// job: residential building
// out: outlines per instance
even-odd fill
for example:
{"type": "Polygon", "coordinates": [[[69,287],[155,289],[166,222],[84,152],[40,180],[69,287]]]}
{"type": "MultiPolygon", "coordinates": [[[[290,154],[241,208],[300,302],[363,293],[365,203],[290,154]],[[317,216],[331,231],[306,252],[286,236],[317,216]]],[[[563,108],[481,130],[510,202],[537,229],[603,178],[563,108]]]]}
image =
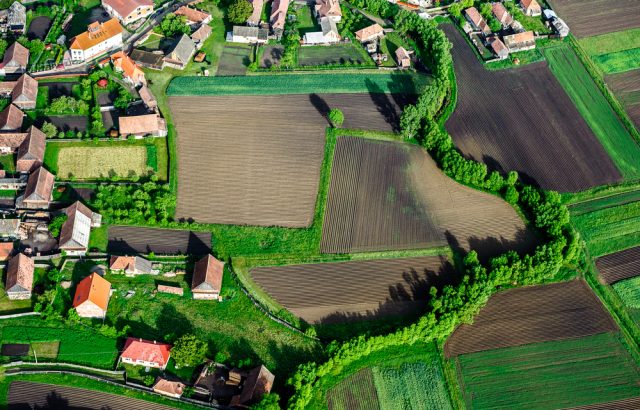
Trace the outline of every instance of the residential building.
{"type": "Polygon", "coordinates": [[[253,9],[252,13],[247,20],[247,24],[250,26],[257,26],[260,24],[262,11],[264,4],[264,0],[249,0],[252,5],[253,9]]]}
{"type": "Polygon", "coordinates": [[[232,32],[227,32],[227,41],[231,42],[253,44],[263,44],[267,42],[268,38],[268,30],[256,27],[238,26],[233,26],[232,32]]]}
{"type": "Polygon", "coordinates": [[[17,132],[11,133],[5,132],[0,134],[0,155],[8,154],[17,152],[19,147],[25,140],[27,136],[27,133],[17,132]]]}
{"type": "Polygon", "coordinates": [[[142,50],[137,49],[133,49],[129,57],[142,67],[151,69],[160,70],[164,69],[164,54],[157,52],[150,52],[142,50]]]}
{"type": "Polygon", "coordinates": [[[16,240],[19,236],[20,223],[21,223],[20,219],[0,219],[0,238],[3,240],[16,240]]]}
{"type": "Polygon", "coordinates": [[[194,299],[218,299],[221,290],[224,267],[224,263],[218,260],[211,255],[207,255],[195,264],[192,280],[192,286],[191,288],[194,299]]]}
{"type": "Polygon", "coordinates": [[[474,31],[478,31],[486,35],[491,34],[491,30],[488,25],[484,19],[475,7],[469,7],[464,12],[465,18],[470,24],[474,30],[474,31]]]}
{"type": "Polygon", "coordinates": [[[340,22],[342,18],[342,14],[340,5],[338,0],[316,0],[314,11],[317,19],[319,20],[325,17],[331,19],[335,23],[340,22]]]}
{"type": "Polygon", "coordinates": [[[118,121],[119,123],[119,129],[120,135],[124,137],[133,135],[138,138],[150,135],[153,136],[167,136],[167,130],[166,121],[156,113],[148,114],[135,116],[119,117],[118,121]]]}
{"type": "Polygon", "coordinates": [[[36,108],[38,89],[38,81],[25,73],[19,78],[11,92],[12,103],[22,110],[32,109],[36,108]]]}
{"type": "Polygon", "coordinates": [[[260,401],[264,395],[269,394],[274,384],[275,376],[263,365],[252,369],[247,373],[242,384],[242,389],[240,394],[232,397],[230,405],[233,407],[242,406],[248,406],[256,403],[260,401]]]}
{"type": "Polygon", "coordinates": [[[286,21],[288,9],[290,1],[288,0],[273,0],[271,10],[270,17],[269,21],[271,26],[271,29],[275,36],[279,39],[281,38],[284,31],[284,26],[286,21]]]}
{"type": "Polygon", "coordinates": [[[116,17],[103,23],[97,22],[92,23],[88,26],[88,30],[78,35],[72,40],[70,48],[72,61],[89,61],[96,57],[123,46],[123,39],[122,37],[123,29],[116,17]]]}
{"type": "Polygon", "coordinates": [[[29,299],[31,296],[33,287],[34,267],[34,261],[29,257],[21,253],[10,259],[7,270],[5,290],[10,300],[20,300],[29,299]]]}
{"type": "Polygon", "coordinates": [[[18,1],[14,1],[9,8],[7,19],[7,26],[8,30],[12,31],[17,34],[24,34],[26,29],[26,22],[27,18],[26,13],[26,7],[18,1]]]}
{"type": "Polygon", "coordinates": [[[170,351],[172,346],[168,344],[151,341],[138,338],[128,337],[125,342],[124,349],[119,359],[124,363],[133,365],[157,368],[163,370],[165,369],[170,357],[170,351]]]}
{"type": "Polygon", "coordinates": [[[303,40],[304,44],[328,44],[340,42],[341,38],[335,22],[328,17],[324,17],[320,20],[321,26],[322,31],[316,32],[309,32],[305,34],[303,40]]]}
{"type": "Polygon", "coordinates": [[[504,36],[503,39],[504,43],[511,53],[515,52],[528,50],[536,48],[534,33],[531,31],[528,31],[520,33],[504,36]]]}
{"type": "Polygon", "coordinates": [[[18,148],[17,153],[16,171],[24,173],[30,173],[42,165],[44,157],[46,142],[46,135],[40,130],[34,126],[31,126],[27,132],[25,138],[18,148]]]}
{"type": "Polygon", "coordinates": [[[6,49],[2,62],[0,65],[0,75],[2,76],[10,74],[14,74],[25,73],[28,65],[30,53],[28,49],[16,41],[6,49]]]}
{"type": "Polygon", "coordinates": [[[203,45],[205,41],[212,33],[212,29],[209,25],[203,24],[196,30],[191,34],[191,39],[194,43],[197,50],[199,50],[203,45]]]}
{"type": "Polygon", "coordinates": [[[141,88],[137,91],[146,107],[151,111],[157,111],[158,106],[158,102],[152,92],[147,86],[146,84],[143,84],[141,88]]]}
{"type": "Polygon", "coordinates": [[[492,13],[495,17],[502,25],[504,28],[509,27],[513,23],[513,19],[511,15],[507,10],[502,3],[498,2],[494,2],[492,5],[492,13]]]}
{"type": "Polygon", "coordinates": [[[410,68],[411,66],[411,58],[409,52],[403,47],[398,47],[395,52],[396,56],[396,60],[399,67],[403,69],[410,68]]]}
{"type": "Polygon", "coordinates": [[[495,56],[499,59],[506,59],[509,55],[509,49],[505,45],[499,38],[494,36],[488,40],[489,45],[495,56]]]}
{"type": "Polygon", "coordinates": [[[540,4],[535,0],[520,0],[520,6],[522,9],[524,14],[528,16],[539,16],[542,14],[542,10],[540,4]]]}
{"type": "Polygon", "coordinates": [[[89,318],[102,318],[106,317],[107,309],[111,291],[111,284],[105,279],[95,272],[83,279],[78,283],[73,301],[73,307],[80,317],[89,318]]]}
{"type": "Polygon", "coordinates": [[[41,166],[29,175],[24,195],[18,198],[16,202],[26,208],[41,209],[48,209],[52,196],[55,176],[41,166]]]}
{"type": "Polygon", "coordinates": [[[182,34],[179,40],[170,52],[165,56],[163,60],[166,66],[178,69],[184,69],[196,51],[195,43],[186,34],[182,34]]]}
{"type": "Polygon", "coordinates": [[[143,274],[157,274],[157,271],[154,272],[152,268],[152,262],[139,256],[111,256],[109,268],[112,272],[125,274],[128,276],[133,276],[143,274]]]}
{"type": "Polygon", "coordinates": [[[212,17],[210,14],[196,9],[185,6],[180,6],[175,12],[176,15],[185,16],[187,21],[187,24],[194,28],[200,25],[207,25],[211,21],[212,17]]]}
{"type": "Polygon", "coordinates": [[[9,104],[0,114],[0,131],[20,131],[22,127],[24,117],[24,113],[14,104],[9,104]]]}
{"type": "Polygon", "coordinates": [[[13,246],[14,248],[13,242],[0,242],[0,261],[8,261],[11,256],[13,252],[13,246]]]}
{"type": "Polygon", "coordinates": [[[362,43],[364,43],[375,40],[383,36],[384,36],[384,32],[383,27],[376,23],[372,25],[364,28],[355,32],[356,39],[362,43]]]}
{"type": "Polygon", "coordinates": [[[551,26],[555,29],[556,33],[562,37],[567,37],[570,31],[569,27],[561,18],[557,17],[556,17],[551,20],[551,26]]]}
{"type": "Polygon", "coordinates": [[[76,202],[64,210],[68,218],[61,227],[59,242],[59,249],[64,251],[71,256],[83,256],[88,251],[91,227],[100,227],[101,215],[94,212],[79,201],[76,202]]]}
{"type": "Polygon", "coordinates": [[[120,51],[111,56],[111,60],[116,71],[122,73],[125,80],[134,86],[138,86],[146,83],[145,75],[141,68],[128,56],[124,52],[120,51]]]}
{"type": "Polygon", "coordinates": [[[153,13],[154,9],[154,5],[153,0],[102,0],[102,6],[110,16],[119,20],[125,25],[129,24],[146,17],[153,13]]]}
{"type": "Polygon", "coordinates": [[[186,386],[182,383],[178,381],[172,381],[158,377],[158,378],[152,388],[154,392],[170,397],[176,398],[180,398],[182,395],[186,386]]]}

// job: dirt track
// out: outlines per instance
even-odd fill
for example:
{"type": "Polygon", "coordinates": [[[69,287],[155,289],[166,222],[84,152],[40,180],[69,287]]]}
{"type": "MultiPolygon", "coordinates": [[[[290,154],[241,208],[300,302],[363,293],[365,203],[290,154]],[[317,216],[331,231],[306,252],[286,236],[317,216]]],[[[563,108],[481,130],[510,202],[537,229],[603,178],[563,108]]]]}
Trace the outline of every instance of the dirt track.
{"type": "Polygon", "coordinates": [[[397,127],[401,110],[398,104],[404,103],[407,98],[383,94],[327,94],[319,95],[243,96],[207,97],[171,97],[170,102],[178,135],[178,194],[176,218],[208,223],[239,224],[270,226],[307,227],[312,222],[318,189],[320,169],[324,154],[326,115],[331,108],[337,107],[343,110],[345,117],[344,127],[390,131],[397,127]]]}
{"type": "Polygon", "coordinates": [[[561,18],[565,20],[574,35],[578,37],[585,37],[620,31],[636,27],[640,27],[640,3],[636,0],[548,0],[552,7],[561,18]]]}
{"type": "Polygon", "coordinates": [[[515,69],[488,72],[478,60],[469,46],[454,26],[447,24],[442,27],[453,44],[452,51],[458,86],[458,97],[456,109],[445,125],[456,145],[466,156],[485,163],[492,169],[505,171],[516,170],[527,183],[535,183],[544,188],[567,192],[580,191],[591,187],[620,181],[622,177],[617,168],[548,67],[546,62],[535,63],[515,69]]]}
{"type": "Polygon", "coordinates": [[[473,325],[460,325],[449,338],[445,345],[445,354],[449,357],[469,353],[546,341],[560,340],[585,336],[611,331],[618,331],[617,326],[599,300],[583,280],[541,286],[527,287],[504,291],[493,295],[486,306],[475,316],[473,325]]]}
{"type": "Polygon", "coordinates": [[[601,257],[597,259],[596,264],[601,277],[608,285],[619,281],[640,275],[640,247],[636,247],[601,257]]]}

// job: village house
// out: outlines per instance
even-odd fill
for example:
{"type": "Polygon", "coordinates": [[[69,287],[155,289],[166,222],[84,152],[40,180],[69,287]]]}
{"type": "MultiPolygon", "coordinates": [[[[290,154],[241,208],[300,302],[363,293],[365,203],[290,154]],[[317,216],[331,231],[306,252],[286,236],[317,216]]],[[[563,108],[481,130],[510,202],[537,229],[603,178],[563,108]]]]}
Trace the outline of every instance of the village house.
{"type": "Polygon", "coordinates": [[[88,25],[88,30],[78,35],[72,40],[70,48],[72,60],[78,62],[86,62],[105,53],[123,46],[123,39],[122,37],[123,29],[117,18],[113,18],[103,23],[95,22],[88,25]]]}
{"type": "Polygon", "coordinates": [[[303,44],[327,44],[336,43],[340,41],[341,39],[335,22],[329,18],[323,17],[320,21],[322,31],[318,32],[309,32],[304,35],[303,40],[303,44]]]}
{"type": "Polygon", "coordinates": [[[207,300],[217,299],[220,295],[222,283],[224,267],[224,263],[218,260],[211,255],[207,255],[195,264],[192,280],[192,285],[191,289],[193,294],[193,299],[209,299],[207,300]]]}
{"type": "Polygon", "coordinates": [[[231,42],[253,44],[263,44],[267,42],[268,38],[268,30],[256,27],[240,26],[233,26],[232,31],[227,33],[227,41],[231,42]]]}
{"type": "Polygon", "coordinates": [[[170,397],[176,398],[180,398],[182,395],[186,386],[182,383],[178,381],[172,381],[159,377],[158,378],[152,388],[154,392],[170,397]]]}
{"type": "Polygon", "coordinates": [[[113,273],[125,274],[128,276],[133,276],[143,274],[156,274],[159,272],[152,269],[152,262],[139,256],[111,256],[109,268],[113,273]]]}
{"type": "Polygon", "coordinates": [[[327,18],[331,19],[335,23],[340,22],[342,18],[342,14],[340,5],[338,0],[316,0],[315,8],[314,9],[315,15],[318,21],[323,18],[327,18]]]}
{"type": "Polygon", "coordinates": [[[152,14],[154,10],[154,5],[153,0],[102,0],[102,6],[110,16],[117,19],[122,22],[122,24],[127,25],[152,14]]]}
{"type": "Polygon", "coordinates": [[[26,7],[18,1],[14,1],[9,8],[7,20],[7,30],[13,32],[17,34],[24,34],[26,29],[26,22],[27,18],[26,13],[26,7]]]}
{"type": "Polygon", "coordinates": [[[30,173],[43,164],[46,142],[46,135],[40,130],[34,126],[31,126],[25,135],[24,139],[17,149],[16,171],[23,173],[30,173]]]}
{"type": "Polygon", "coordinates": [[[41,166],[29,175],[24,195],[20,197],[16,200],[16,206],[34,209],[48,209],[50,202],[52,199],[53,188],[55,179],[54,175],[48,171],[43,167],[41,166]]]}
{"type": "Polygon", "coordinates": [[[28,65],[30,53],[28,49],[16,41],[6,49],[2,62],[0,65],[0,76],[15,74],[25,73],[28,65]]]}
{"type": "Polygon", "coordinates": [[[250,26],[258,26],[260,23],[261,15],[264,3],[264,0],[249,0],[252,5],[253,8],[252,13],[248,19],[247,20],[247,24],[250,26]]]}
{"type": "Polygon", "coordinates": [[[185,6],[181,6],[173,13],[180,16],[185,16],[187,24],[192,27],[192,29],[200,25],[207,25],[211,21],[212,17],[211,15],[205,12],[192,8],[185,6]]]}
{"type": "Polygon", "coordinates": [[[101,215],[94,212],[79,201],[76,202],[64,210],[68,218],[61,227],[59,242],[59,249],[66,252],[69,256],[84,256],[88,250],[91,228],[101,226],[101,215]]]}
{"type": "Polygon", "coordinates": [[[534,33],[531,31],[527,31],[525,32],[509,35],[503,37],[504,43],[511,53],[521,51],[530,50],[536,48],[534,33]]]}
{"type": "Polygon", "coordinates": [[[509,56],[509,50],[501,40],[498,37],[494,36],[488,39],[488,43],[495,56],[500,60],[505,59],[509,56]]]}
{"type": "Polygon", "coordinates": [[[178,69],[184,69],[196,51],[195,43],[186,34],[182,34],[179,40],[170,52],[165,56],[163,60],[166,66],[178,69]]]}
{"type": "Polygon", "coordinates": [[[409,52],[403,47],[398,47],[395,52],[396,56],[396,60],[399,67],[403,69],[410,68],[411,66],[411,58],[409,52]]]}
{"type": "Polygon", "coordinates": [[[542,14],[542,10],[540,4],[535,0],[520,0],[520,6],[522,9],[524,14],[528,16],[539,16],[542,14]]]}
{"type": "Polygon", "coordinates": [[[14,105],[23,110],[34,109],[36,108],[38,89],[38,81],[27,74],[23,74],[15,84],[11,92],[11,100],[14,105]]]}
{"type": "Polygon", "coordinates": [[[156,113],[134,116],[119,117],[118,121],[119,125],[119,132],[123,137],[132,136],[139,138],[147,136],[160,136],[162,137],[167,135],[167,130],[166,121],[156,113]]]}
{"type": "Polygon", "coordinates": [[[0,242],[0,261],[8,261],[11,256],[13,252],[13,246],[14,248],[13,242],[0,242]]]}
{"type": "Polygon", "coordinates": [[[83,279],[78,283],[73,301],[73,307],[81,318],[102,318],[106,317],[107,309],[111,292],[111,284],[105,279],[95,272],[83,279]]]}
{"type": "Polygon", "coordinates": [[[140,67],[128,56],[124,52],[120,51],[112,55],[111,58],[112,63],[116,71],[122,73],[125,80],[135,86],[146,84],[146,79],[144,73],[140,67]]]}
{"type": "Polygon", "coordinates": [[[203,46],[205,41],[212,33],[212,29],[209,25],[203,24],[196,30],[191,34],[191,39],[195,45],[197,51],[203,46]]]}
{"type": "Polygon", "coordinates": [[[22,127],[24,117],[24,113],[14,104],[9,104],[0,114],[0,131],[20,131],[22,127]]]}
{"type": "Polygon", "coordinates": [[[125,342],[124,349],[119,359],[124,363],[139,366],[149,367],[164,370],[170,358],[170,351],[172,346],[168,344],[151,341],[138,338],[128,337],[125,342]]]}
{"type": "Polygon", "coordinates": [[[556,17],[550,20],[551,25],[559,36],[565,38],[563,37],[569,36],[568,35],[570,31],[569,26],[560,18],[556,16],[556,17]]]}
{"type": "Polygon", "coordinates": [[[261,365],[261,366],[254,368],[247,372],[243,381],[240,394],[232,397],[230,406],[234,407],[241,406],[248,406],[256,403],[260,401],[264,395],[269,394],[274,384],[275,377],[265,366],[261,365]]]}
{"type": "Polygon", "coordinates": [[[144,83],[138,91],[140,97],[147,109],[151,111],[156,112],[158,107],[158,103],[155,97],[151,91],[144,83]]]}
{"type": "Polygon", "coordinates": [[[507,10],[502,3],[498,2],[494,2],[492,5],[492,13],[498,21],[502,24],[503,28],[509,27],[513,23],[513,19],[511,15],[507,10]]]}
{"type": "Polygon", "coordinates": [[[20,300],[29,299],[31,296],[33,287],[34,269],[34,261],[29,257],[19,252],[19,254],[9,260],[6,277],[6,284],[5,289],[8,297],[12,300],[20,300]]]}
{"type": "Polygon", "coordinates": [[[12,219],[0,219],[0,239],[5,240],[16,240],[19,236],[19,232],[21,220],[16,218],[12,219]]]}
{"type": "Polygon", "coordinates": [[[276,38],[280,39],[284,31],[284,26],[286,21],[289,4],[290,0],[273,0],[271,10],[270,16],[270,20],[271,29],[276,38]]]}
{"type": "Polygon", "coordinates": [[[371,25],[355,32],[356,38],[359,42],[364,43],[375,40],[383,36],[384,36],[384,29],[379,24],[375,23],[375,24],[371,25]]]}
{"type": "Polygon", "coordinates": [[[479,31],[483,34],[487,35],[491,33],[491,30],[488,25],[484,19],[475,7],[469,7],[464,12],[465,18],[470,24],[475,31],[479,31]]]}
{"type": "Polygon", "coordinates": [[[129,57],[142,67],[157,70],[162,70],[164,67],[164,54],[157,52],[150,52],[138,49],[133,49],[131,52],[129,57]]]}

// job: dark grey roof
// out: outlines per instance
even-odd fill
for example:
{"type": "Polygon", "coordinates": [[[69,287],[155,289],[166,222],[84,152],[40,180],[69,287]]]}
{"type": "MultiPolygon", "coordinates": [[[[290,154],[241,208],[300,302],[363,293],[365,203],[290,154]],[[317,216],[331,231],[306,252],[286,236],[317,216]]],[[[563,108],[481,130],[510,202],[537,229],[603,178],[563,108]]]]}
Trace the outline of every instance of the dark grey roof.
{"type": "Polygon", "coordinates": [[[167,57],[179,61],[183,63],[187,63],[195,51],[196,48],[194,42],[185,34],[183,34],[171,52],[167,57]]]}

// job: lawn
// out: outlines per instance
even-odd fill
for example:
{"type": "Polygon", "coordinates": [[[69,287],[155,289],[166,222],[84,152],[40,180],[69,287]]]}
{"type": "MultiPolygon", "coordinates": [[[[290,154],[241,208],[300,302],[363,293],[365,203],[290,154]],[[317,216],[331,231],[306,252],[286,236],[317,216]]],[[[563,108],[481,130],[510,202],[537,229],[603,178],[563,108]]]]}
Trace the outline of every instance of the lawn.
{"type": "Polygon", "coordinates": [[[574,52],[568,45],[546,48],[543,52],[549,63],[550,68],[577,108],[615,163],[625,178],[631,179],[640,177],[640,147],[629,133],[574,52]]]}
{"type": "Polygon", "coordinates": [[[628,49],[637,48],[640,43],[640,28],[632,29],[578,39],[578,42],[585,52],[590,56],[600,55],[615,52],[623,51],[628,49]]]}
{"type": "Polygon", "coordinates": [[[640,276],[636,276],[613,284],[613,287],[620,297],[626,306],[632,309],[640,310],[640,276]]]}
{"type": "Polygon", "coordinates": [[[551,342],[537,343],[516,347],[491,350],[459,356],[458,361],[459,376],[467,408],[481,409],[490,408],[534,408],[545,409],[570,407],[601,403],[638,396],[640,377],[637,365],[627,350],[620,335],[613,333],[603,333],[594,336],[551,342]]]}
{"type": "Polygon", "coordinates": [[[298,30],[302,36],[308,32],[321,31],[320,27],[316,22],[315,18],[312,16],[312,12],[310,6],[304,6],[296,10],[297,19],[298,25],[298,30]]]}
{"type": "Polygon", "coordinates": [[[640,47],[594,56],[592,58],[593,60],[600,69],[606,74],[611,74],[618,73],[640,68],[640,47]]]}
{"type": "Polygon", "coordinates": [[[73,178],[77,180],[89,180],[106,179],[114,175],[122,179],[129,179],[134,175],[138,176],[147,175],[149,167],[158,169],[157,174],[160,180],[167,180],[168,158],[165,138],[149,138],[140,140],[67,142],[48,141],[44,160],[46,167],[61,178],[73,178]],[[149,154],[156,155],[154,159],[149,154]]]}
{"type": "Polygon", "coordinates": [[[380,42],[380,53],[387,54],[388,58],[387,62],[383,62],[383,66],[390,67],[396,66],[395,51],[400,47],[410,48],[397,32],[390,32],[383,37],[380,42]]]}
{"type": "Polygon", "coordinates": [[[8,173],[11,173],[15,171],[16,155],[12,154],[3,154],[5,155],[0,155],[0,169],[4,170],[8,173]]]}

